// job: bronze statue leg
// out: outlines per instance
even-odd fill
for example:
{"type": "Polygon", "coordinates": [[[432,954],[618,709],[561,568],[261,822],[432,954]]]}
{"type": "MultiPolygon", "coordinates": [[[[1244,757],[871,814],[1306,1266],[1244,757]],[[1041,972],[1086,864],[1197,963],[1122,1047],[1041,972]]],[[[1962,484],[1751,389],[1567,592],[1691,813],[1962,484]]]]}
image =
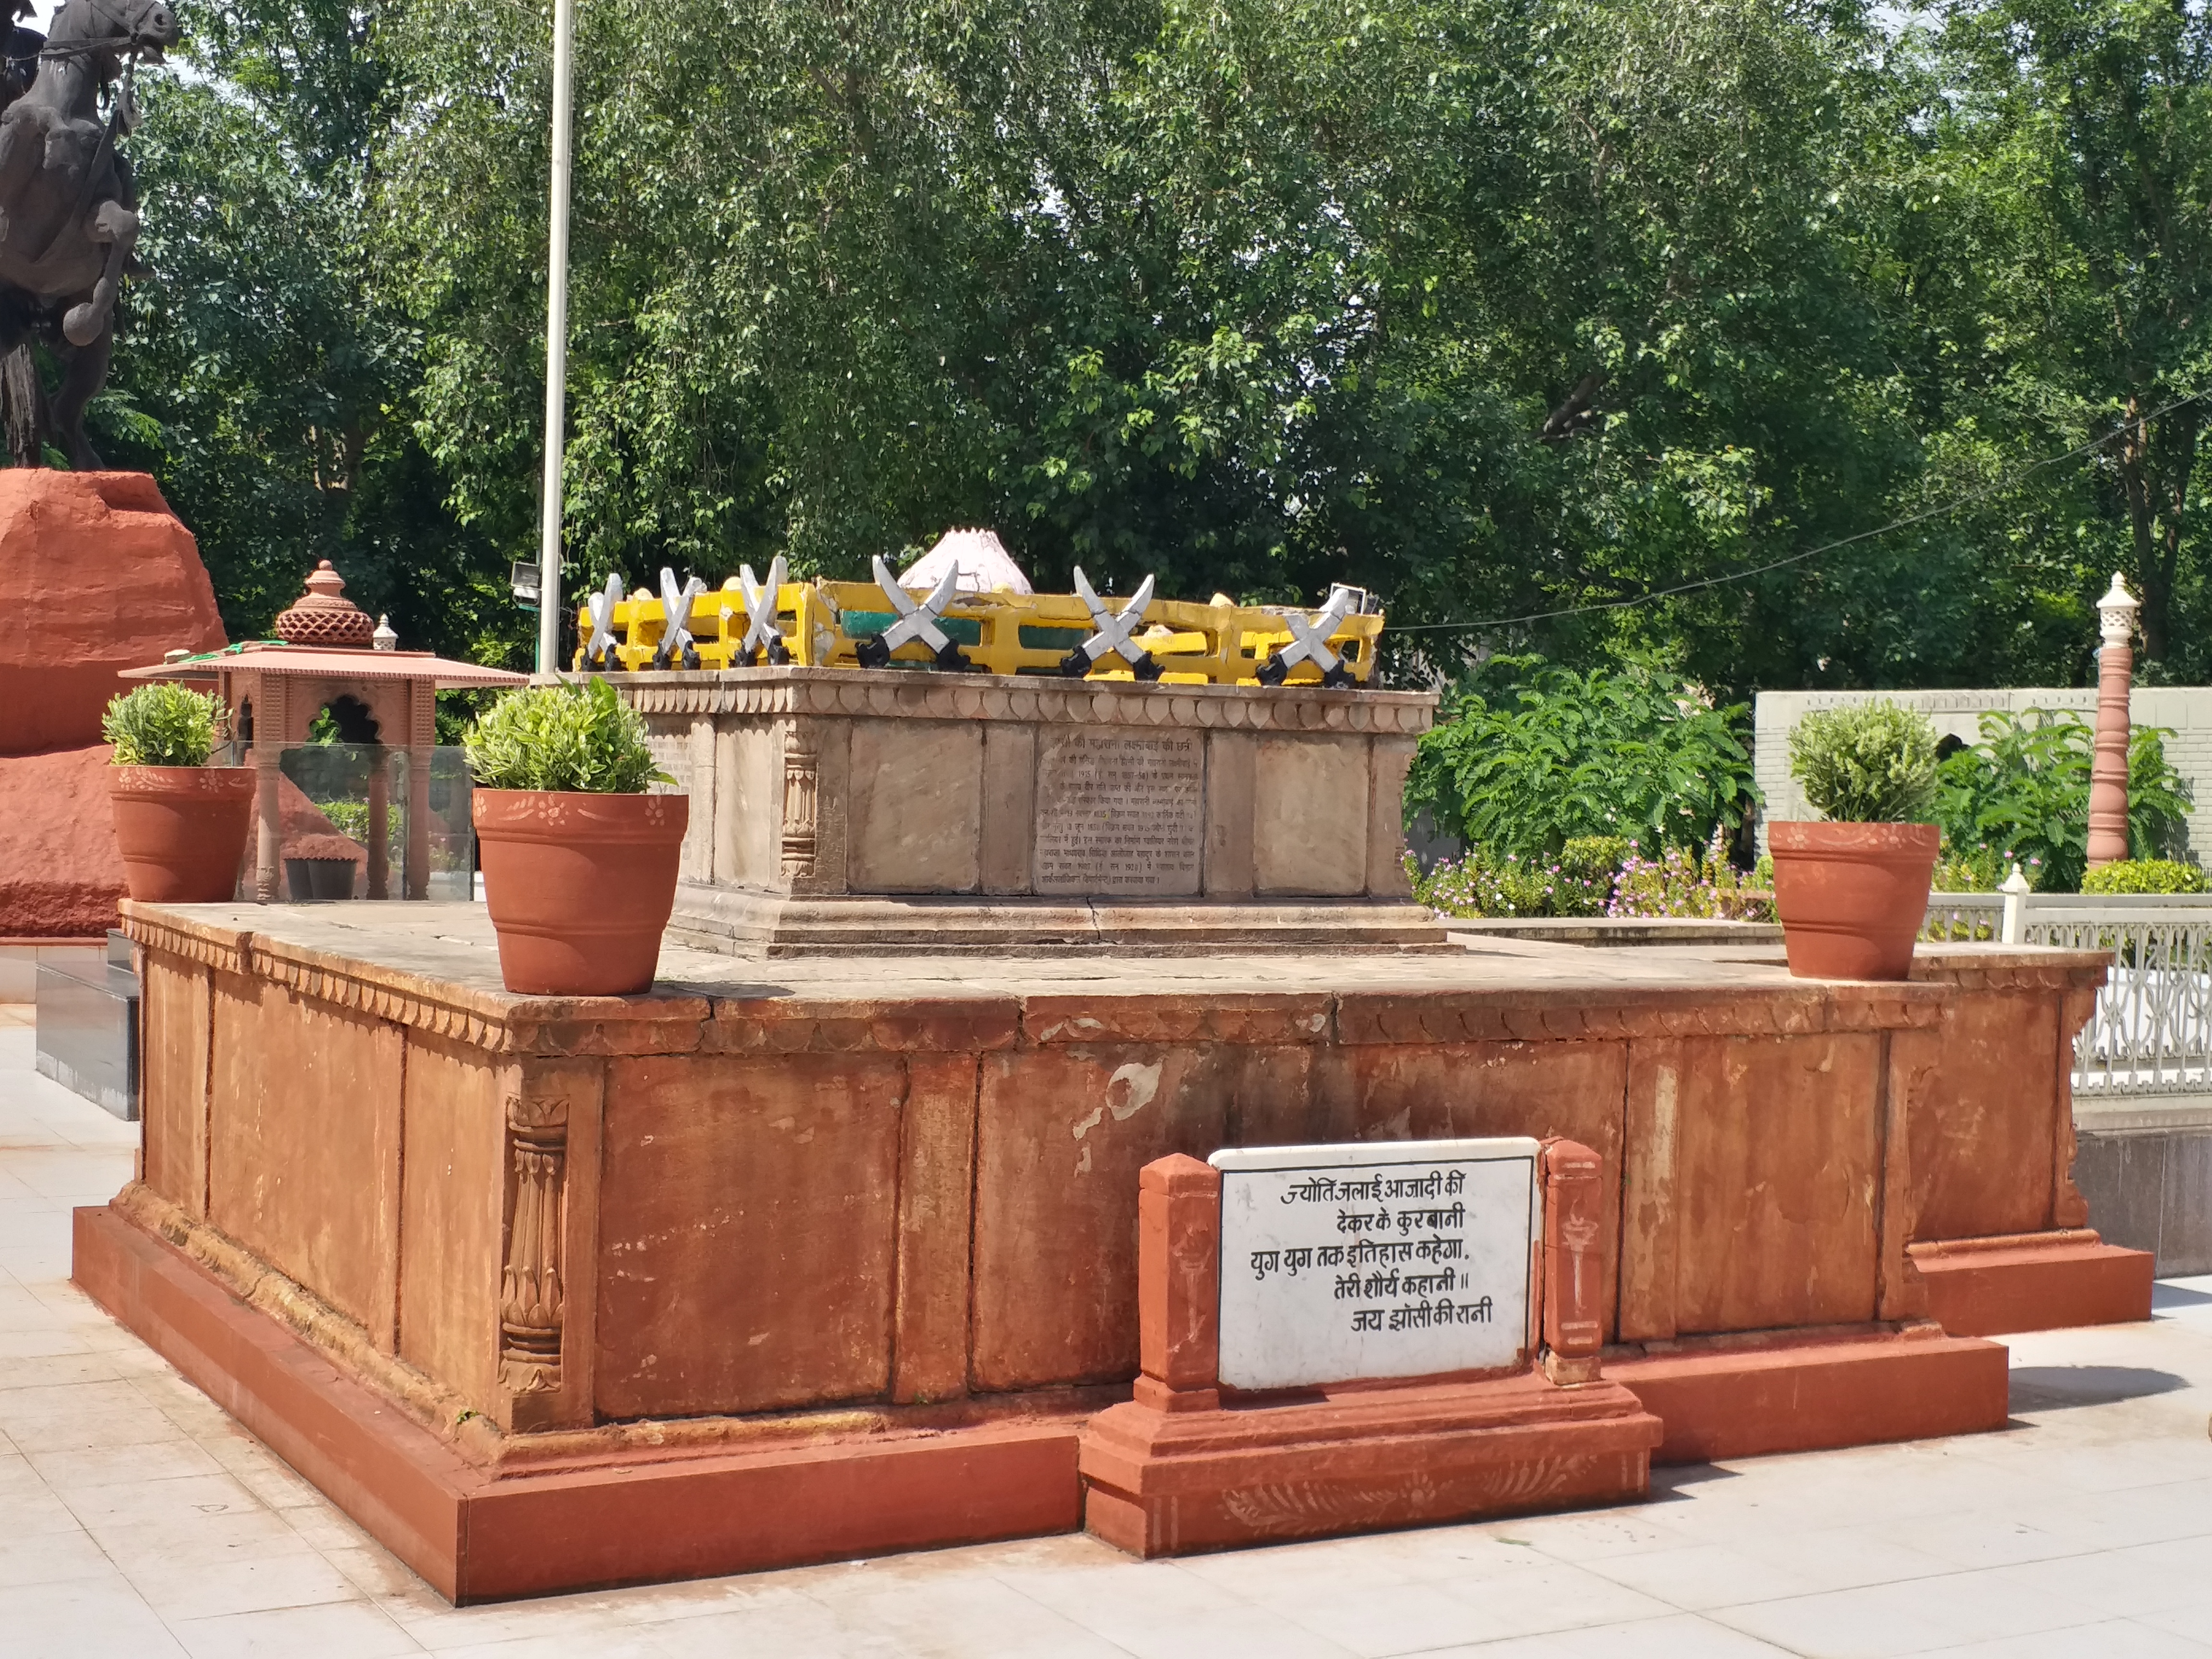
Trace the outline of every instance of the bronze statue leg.
{"type": "Polygon", "coordinates": [[[72,346],[85,347],[107,328],[123,267],[135,245],[139,228],[139,216],[112,198],[101,201],[88,217],[87,232],[89,240],[109,244],[104,270],[88,300],[70,308],[64,320],[63,332],[72,346]]]}
{"type": "Polygon", "coordinates": [[[105,327],[94,341],[73,351],[63,384],[50,404],[53,434],[68,453],[72,468],[77,471],[102,471],[104,462],[88,440],[83,425],[85,410],[106,379],[113,342],[112,327],[105,327]]]}

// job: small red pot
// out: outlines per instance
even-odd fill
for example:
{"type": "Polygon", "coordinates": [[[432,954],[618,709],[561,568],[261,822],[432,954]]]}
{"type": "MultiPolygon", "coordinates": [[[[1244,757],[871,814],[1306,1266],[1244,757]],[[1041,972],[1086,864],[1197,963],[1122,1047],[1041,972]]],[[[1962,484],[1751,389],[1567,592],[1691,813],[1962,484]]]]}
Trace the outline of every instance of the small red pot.
{"type": "Polygon", "coordinates": [[[125,869],[127,890],[133,900],[179,903],[226,902],[234,897],[255,800],[257,774],[250,768],[114,766],[110,769],[110,794],[115,836],[125,869]]]}
{"type": "Polygon", "coordinates": [[[1932,871],[1940,849],[1941,830],[1933,824],[1788,822],[1770,823],[1767,836],[1774,871],[1774,897],[1791,974],[1808,978],[1902,981],[1909,977],[1915,941],[1924,923],[1932,871]]]}
{"type": "Polygon", "coordinates": [[[688,795],[477,790],[472,793],[472,817],[480,848],[487,905],[497,937],[503,983],[514,993],[571,996],[629,994],[651,988],[662,936],[672,910],[682,841],[688,824],[688,795]]]}

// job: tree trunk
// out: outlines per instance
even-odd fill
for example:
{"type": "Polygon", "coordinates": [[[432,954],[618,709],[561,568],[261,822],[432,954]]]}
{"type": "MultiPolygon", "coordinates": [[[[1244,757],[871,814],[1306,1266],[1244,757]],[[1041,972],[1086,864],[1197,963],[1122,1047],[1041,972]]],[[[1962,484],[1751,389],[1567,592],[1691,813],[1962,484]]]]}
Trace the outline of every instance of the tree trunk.
{"type": "Polygon", "coordinates": [[[46,398],[32,345],[27,340],[0,357],[0,426],[4,426],[6,444],[12,465],[19,467],[38,467],[45,465],[44,447],[48,424],[46,398]]]}

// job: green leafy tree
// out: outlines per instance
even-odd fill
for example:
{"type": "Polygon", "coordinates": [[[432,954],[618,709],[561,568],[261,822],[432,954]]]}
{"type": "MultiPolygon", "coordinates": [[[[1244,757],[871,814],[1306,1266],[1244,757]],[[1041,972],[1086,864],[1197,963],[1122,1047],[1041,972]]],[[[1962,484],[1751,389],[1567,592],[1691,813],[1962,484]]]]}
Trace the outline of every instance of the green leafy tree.
{"type": "MultiPolygon", "coordinates": [[[[2073,712],[2031,710],[2018,715],[1998,712],[1982,715],[1980,742],[1940,762],[1936,816],[1955,856],[1984,862],[2017,862],[2039,890],[2080,891],[2087,862],[2087,821],[2094,742],[2094,729],[2073,712]]],[[[2136,727],[2131,734],[2129,756],[2129,824],[2131,856],[2157,859],[2175,849],[2191,805],[2187,785],[2166,760],[2161,728],[2136,727]]]]}
{"type": "Polygon", "coordinates": [[[1698,847],[1737,828],[1758,799],[1742,730],[1747,711],[1741,704],[1715,709],[1695,687],[1654,670],[1575,672],[1532,658],[1492,659],[1454,692],[1443,720],[1420,740],[1404,798],[1408,818],[1426,811],[1438,830],[1497,856],[1553,858],[1571,839],[1620,837],[1655,858],[1668,846],[1698,847]]]}

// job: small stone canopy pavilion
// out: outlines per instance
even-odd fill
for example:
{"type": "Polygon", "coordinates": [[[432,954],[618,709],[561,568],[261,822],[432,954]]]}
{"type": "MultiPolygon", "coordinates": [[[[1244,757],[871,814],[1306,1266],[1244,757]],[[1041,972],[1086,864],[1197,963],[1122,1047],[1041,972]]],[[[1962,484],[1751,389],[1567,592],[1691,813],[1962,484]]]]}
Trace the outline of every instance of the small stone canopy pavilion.
{"type": "Polygon", "coordinates": [[[396,636],[343,597],[343,581],[326,560],[307,579],[306,594],[276,619],[277,641],[252,641],[123,672],[124,679],[214,679],[239,739],[250,742],[258,780],[254,897],[273,902],[282,892],[280,757],[285,749],[304,744],[318,713],[331,708],[352,739],[383,747],[371,772],[366,875],[369,899],[391,897],[387,834],[390,751],[404,745],[409,759],[405,898],[428,897],[429,760],[435,741],[435,693],[447,688],[526,684],[527,675],[397,648],[396,636]]]}

